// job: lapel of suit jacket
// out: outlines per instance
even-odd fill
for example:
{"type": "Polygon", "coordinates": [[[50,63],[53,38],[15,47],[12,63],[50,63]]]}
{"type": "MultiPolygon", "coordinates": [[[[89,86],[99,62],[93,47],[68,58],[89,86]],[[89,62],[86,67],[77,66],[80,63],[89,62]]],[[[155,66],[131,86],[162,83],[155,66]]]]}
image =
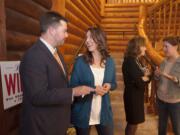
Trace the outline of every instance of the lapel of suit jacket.
{"type": "Polygon", "coordinates": [[[44,44],[44,43],[39,40],[37,41],[40,43],[38,43],[40,47],[43,51],[44,52],[45,52],[48,57],[54,62],[58,69],[59,68],[61,72],[62,73],[65,80],[68,81],[67,74],[67,72],[65,64],[63,60],[63,59],[62,55],[60,58],[65,69],[66,73],[66,76],[64,73],[62,69],[59,65],[59,64],[56,60],[53,55],[49,50],[44,44]]]}

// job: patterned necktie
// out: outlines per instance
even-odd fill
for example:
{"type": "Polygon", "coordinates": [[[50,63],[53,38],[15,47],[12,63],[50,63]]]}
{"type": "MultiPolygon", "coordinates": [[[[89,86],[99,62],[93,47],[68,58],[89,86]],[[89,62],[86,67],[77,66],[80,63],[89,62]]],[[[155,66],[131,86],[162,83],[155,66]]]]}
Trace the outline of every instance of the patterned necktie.
{"type": "Polygon", "coordinates": [[[56,50],[53,55],[56,60],[60,66],[63,71],[65,76],[66,76],[66,73],[62,63],[56,50]]]}

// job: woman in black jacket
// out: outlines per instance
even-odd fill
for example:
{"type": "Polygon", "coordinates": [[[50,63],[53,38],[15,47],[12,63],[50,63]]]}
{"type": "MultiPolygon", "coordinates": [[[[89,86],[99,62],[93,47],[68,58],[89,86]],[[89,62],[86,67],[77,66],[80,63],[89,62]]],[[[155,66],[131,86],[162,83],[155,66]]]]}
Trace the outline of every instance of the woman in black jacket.
{"type": "Polygon", "coordinates": [[[127,125],[125,131],[125,135],[135,135],[135,133],[137,129],[137,125],[145,121],[144,114],[144,95],[145,87],[146,83],[150,80],[149,76],[150,74],[149,70],[141,64],[140,59],[141,57],[145,55],[146,48],[145,43],[145,39],[142,37],[137,36],[139,37],[135,37],[129,41],[125,54],[122,69],[125,87],[124,94],[124,102],[126,117],[127,125]]]}

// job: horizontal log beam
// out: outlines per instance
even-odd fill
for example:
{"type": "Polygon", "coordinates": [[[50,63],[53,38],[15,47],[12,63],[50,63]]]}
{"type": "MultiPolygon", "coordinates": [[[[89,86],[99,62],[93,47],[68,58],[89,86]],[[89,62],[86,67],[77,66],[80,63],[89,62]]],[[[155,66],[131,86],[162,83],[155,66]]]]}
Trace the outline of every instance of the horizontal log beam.
{"type": "Polygon", "coordinates": [[[77,35],[79,37],[84,38],[85,36],[85,32],[83,30],[76,26],[71,23],[69,23],[68,26],[68,33],[72,33],[70,34],[77,35]]]}
{"type": "Polygon", "coordinates": [[[133,24],[131,23],[138,23],[138,18],[125,18],[127,19],[121,18],[104,18],[103,20],[102,18],[101,24],[113,24],[124,23],[128,24],[127,23],[133,24]]]}
{"type": "Polygon", "coordinates": [[[127,12],[123,13],[119,13],[115,12],[117,13],[105,13],[105,16],[107,17],[111,17],[114,18],[115,17],[124,18],[122,17],[127,18],[125,17],[129,18],[132,17],[133,19],[133,17],[137,18],[139,15],[138,11],[136,14],[136,12],[134,13],[125,13],[127,12]]]}
{"type": "Polygon", "coordinates": [[[88,10],[87,6],[86,8],[86,4],[85,6],[83,2],[78,0],[73,0],[75,1],[72,1],[76,6],[80,8],[82,12],[96,24],[99,24],[99,22],[95,16],[89,11],[91,10],[88,10]]]}
{"type": "Polygon", "coordinates": [[[65,17],[66,15],[66,17],[69,21],[71,23],[85,31],[86,29],[87,31],[88,25],[83,22],[81,21],[83,20],[81,20],[76,16],[69,11],[66,11],[65,17]]]}
{"type": "Polygon", "coordinates": [[[105,8],[105,12],[139,12],[139,7],[133,7],[129,8],[125,7],[119,7],[121,8],[117,7],[116,8],[112,7],[108,7],[110,8],[105,8]]]}
{"type": "Polygon", "coordinates": [[[23,56],[23,52],[21,51],[22,52],[12,51],[8,51],[7,55],[7,59],[11,61],[21,60],[22,56],[23,56]]]}
{"type": "Polygon", "coordinates": [[[98,5],[102,4],[101,3],[101,0],[94,0],[97,1],[98,5]]]}
{"type": "Polygon", "coordinates": [[[70,44],[75,44],[80,46],[82,43],[83,39],[75,35],[71,34],[70,33],[65,43],[70,44]]]}
{"type": "MultiPolygon", "coordinates": [[[[139,7],[139,4],[137,2],[136,4],[132,3],[125,3],[123,4],[105,4],[105,8],[112,7],[116,8],[117,7],[121,8],[122,7],[139,7]]],[[[151,5],[152,5],[152,4],[151,3],[151,5]]]]}
{"type": "Polygon", "coordinates": [[[52,5],[52,1],[54,0],[32,0],[37,3],[38,3],[48,9],[51,9],[52,5]]]}
{"type": "Polygon", "coordinates": [[[64,59],[66,64],[69,65],[73,62],[75,58],[74,59],[74,55],[68,54],[66,55],[64,55],[64,59]]]}
{"type": "Polygon", "coordinates": [[[40,34],[39,25],[39,21],[36,20],[30,17],[24,15],[11,9],[7,8],[6,7],[6,12],[7,20],[6,18],[7,23],[6,21],[7,29],[10,30],[15,31],[28,34],[33,35],[38,35],[40,34]]]}
{"type": "Polygon", "coordinates": [[[122,40],[126,40],[124,39],[129,40],[135,36],[133,35],[128,35],[125,33],[121,33],[123,34],[113,35],[107,35],[107,39],[110,40],[117,41],[122,40]]]}
{"type": "Polygon", "coordinates": [[[61,14],[61,15],[65,16],[65,1],[67,0],[52,0],[53,3],[52,4],[51,10],[55,11],[61,14]]]}
{"type": "Polygon", "coordinates": [[[99,17],[100,15],[100,5],[96,5],[95,1],[94,3],[95,0],[93,0],[89,1],[89,2],[94,9],[94,12],[95,10],[99,17]]]}
{"type": "Polygon", "coordinates": [[[131,35],[138,35],[138,31],[118,31],[120,32],[114,31],[115,32],[110,31],[106,31],[106,34],[109,35],[124,35],[124,36],[128,35],[126,36],[131,35]]]}
{"type": "Polygon", "coordinates": [[[114,45],[120,46],[123,45],[127,45],[128,41],[122,41],[124,40],[118,42],[116,41],[107,41],[108,45],[111,45],[109,46],[114,45]]]}
{"type": "Polygon", "coordinates": [[[80,45],[70,44],[66,44],[63,46],[63,50],[64,54],[70,54],[75,55],[80,45]]]}
{"type": "Polygon", "coordinates": [[[110,46],[108,50],[111,52],[116,52],[120,53],[121,52],[125,52],[127,46],[115,47],[117,46],[110,46]]]}
{"type": "Polygon", "coordinates": [[[39,20],[39,18],[43,13],[47,11],[48,10],[37,3],[34,2],[30,0],[5,0],[5,4],[7,8],[14,10],[21,13],[25,15],[33,18],[37,20],[39,20]]]}
{"type": "Polygon", "coordinates": [[[124,28],[125,29],[130,28],[135,30],[136,28],[136,24],[112,24],[114,25],[110,24],[103,24],[101,25],[102,27],[108,29],[106,28],[114,29],[115,28],[122,29],[122,32],[124,28]]]}
{"type": "Polygon", "coordinates": [[[101,4],[100,1],[96,0],[94,0],[94,2],[97,7],[99,12],[100,12],[101,8],[101,4]]]}
{"type": "Polygon", "coordinates": [[[68,0],[66,3],[66,9],[68,10],[75,15],[78,16],[79,19],[81,19],[81,21],[85,23],[89,26],[91,26],[93,24],[93,20],[92,22],[82,11],[81,13],[81,10],[70,1],[68,0]]]}
{"type": "MultiPolygon", "coordinates": [[[[5,0],[1,0],[0,3],[0,60],[5,60],[6,58],[6,26],[5,17],[6,19],[5,10],[5,0]]],[[[4,122],[3,118],[1,118],[1,117],[3,114],[3,112],[1,112],[3,109],[1,109],[1,104],[0,106],[0,121],[1,119],[3,124],[4,122]]],[[[4,130],[3,128],[5,127],[4,126],[0,127],[0,130],[1,129],[4,130]]],[[[0,133],[5,134],[3,133],[4,131],[1,132],[1,130],[0,131],[0,133]]]]}
{"type": "Polygon", "coordinates": [[[11,31],[7,31],[6,38],[7,46],[8,50],[16,50],[14,51],[20,50],[24,51],[31,47],[33,43],[37,40],[38,37],[37,37],[33,35],[27,35],[22,33],[11,31]]]}
{"type": "MultiPolygon", "coordinates": [[[[92,5],[88,2],[90,1],[85,0],[82,0],[82,1],[87,8],[88,9],[89,9],[92,14],[97,18],[98,22],[100,22],[101,21],[101,17],[100,14],[99,14],[94,10],[94,6],[93,8],[92,5]]],[[[98,24],[99,24],[99,23],[98,23],[98,24]]]]}
{"type": "Polygon", "coordinates": [[[109,32],[121,32],[119,33],[123,32],[127,32],[127,33],[131,32],[135,32],[135,30],[131,28],[125,28],[121,29],[111,28],[104,28],[104,31],[109,32]]]}

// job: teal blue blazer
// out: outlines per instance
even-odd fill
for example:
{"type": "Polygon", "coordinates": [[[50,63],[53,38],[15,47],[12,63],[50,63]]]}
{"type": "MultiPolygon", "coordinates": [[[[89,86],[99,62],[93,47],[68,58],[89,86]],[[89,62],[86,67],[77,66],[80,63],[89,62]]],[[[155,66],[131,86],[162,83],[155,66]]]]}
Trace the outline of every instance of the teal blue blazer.
{"type": "MultiPolygon", "coordinates": [[[[94,92],[90,94],[83,97],[79,96],[81,97],[76,97],[74,98],[74,102],[72,106],[71,115],[71,123],[75,126],[81,128],[87,128],[89,125],[89,121],[90,117],[91,105],[94,92]]],[[[82,85],[91,86],[89,87],[95,88],[94,81],[94,77],[89,64],[85,62],[83,56],[81,56],[77,58],[73,69],[70,81],[70,86],[73,87],[74,87],[82,85]]],[[[113,117],[111,105],[110,100],[109,92],[102,96],[102,101],[100,119],[100,124],[102,125],[106,125],[113,124],[113,117]]],[[[110,57],[108,57],[106,61],[105,68],[104,78],[103,83],[110,83],[111,85],[111,90],[113,90],[117,87],[115,71],[115,64],[112,58],[110,57]]]]}

